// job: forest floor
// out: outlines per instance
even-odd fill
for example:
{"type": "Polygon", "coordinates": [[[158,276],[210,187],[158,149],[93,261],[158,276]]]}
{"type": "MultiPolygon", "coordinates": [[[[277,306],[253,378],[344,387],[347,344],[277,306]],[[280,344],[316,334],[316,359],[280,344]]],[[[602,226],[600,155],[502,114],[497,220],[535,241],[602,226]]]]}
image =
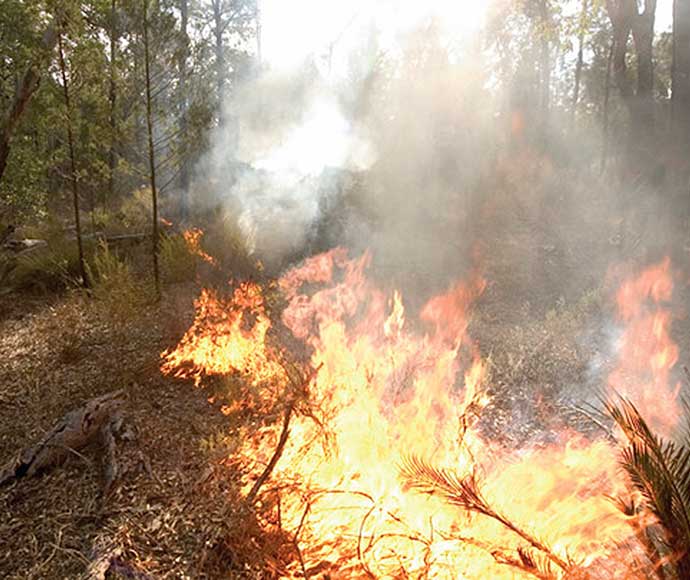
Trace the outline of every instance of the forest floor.
{"type": "Polygon", "coordinates": [[[185,313],[191,321],[193,289],[184,286],[168,292],[160,305],[128,321],[116,323],[98,316],[81,298],[70,296],[47,303],[15,303],[2,322],[0,340],[0,456],[4,462],[20,448],[36,440],[68,411],[101,394],[124,388],[128,394],[127,417],[136,430],[136,438],[121,448],[123,473],[119,485],[106,503],[101,496],[100,469],[96,454],[90,451],[69,459],[66,464],[38,477],[21,481],[0,489],[0,575],[4,578],[80,578],[97,553],[113,545],[122,549],[122,560],[155,577],[199,576],[207,542],[211,541],[215,526],[224,528],[223,515],[228,513],[224,493],[200,493],[200,488],[213,485],[214,474],[209,442],[228,430],[227,418],[207,401],[207,393],[161,375],[159,368],[160,354],[180,337],[185,313]]]}

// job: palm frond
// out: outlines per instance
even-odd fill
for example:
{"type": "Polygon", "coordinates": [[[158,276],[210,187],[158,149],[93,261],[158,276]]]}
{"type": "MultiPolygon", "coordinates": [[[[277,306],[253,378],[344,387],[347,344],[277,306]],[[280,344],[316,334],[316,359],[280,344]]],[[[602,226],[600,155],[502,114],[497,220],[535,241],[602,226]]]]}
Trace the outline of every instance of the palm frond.
{"type": "Polygon", "coordinates": [[[636,407],[629,401],[622,399],[617,403],[605,402],[606,410],[618,425],[627,439],[629,444],[621,451],[621,465],[628,475],[634,488],[640,492],[648,509],[654,514],[666,533],[669,551],[674,554],[680,574],[690,573],[690,452],[689,439],[682,445],[666,440],[654,434],[636,407]]]}
{"type": "MultiPolygon", "coordinates": [[[[401,475],[408,485],[420,493],[439,496],[449,503],[465,510],[476,513],[495,520],[520,537],[545,558],[563,570],[568,571],[574,567],[574,563],[569,559],[565,559],[553,552],[549,546],[518,526],[492,507],[484,497],[475,471],[462,477],[455,471],[447,469],[437,468],[417,456],[410,456],[403,459],[400,469],[401,475]]],[[[520,560],[526,566],[525,562],[520,554],[520,560]]]]}

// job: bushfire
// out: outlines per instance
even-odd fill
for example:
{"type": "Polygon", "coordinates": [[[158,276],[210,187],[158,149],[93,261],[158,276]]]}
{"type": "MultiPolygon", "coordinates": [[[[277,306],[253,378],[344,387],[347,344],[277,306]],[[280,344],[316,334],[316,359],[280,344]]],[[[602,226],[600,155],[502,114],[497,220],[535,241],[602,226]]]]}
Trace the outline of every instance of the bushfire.
{"type": "MultiPolygon", "coordinates": [[[[470,308],[486,287],[479,272],[425,303],[417,320],[406,318],[404,298],[398,291],[387,296],[368,279],[369,254],[353,260],[343,248],[311,258],[285,274],[273,289],[285,302],[279,323],[304,345],[309,369],[299,390],[285,363],[285,352],[270,339],[272,323],[261,286],[253,283],[237,284],[230,300],[204,289],[196,303],[196,320],[176,348],[162,354],[162,372],[194,379],[198,385],[205,376],[239,373],[247,383],[294,407],[284,448],[258,500],[266,528],[278,526],[294,540],[298,556],[279,573],[284,577],[377,578],[516,578],[551,577],[644,578],[650,562],[635,538],[652,521],[647,513],[625,514],[611,498],[630,495],[629,486],[618,464],[618,448],[611,438],[594,439],[564,428],[553,444],[510,450],[482,436],[478,418],[490,402],[485,389],[486,372],[479,348],[468,335],[470,308]],[[300,396],[288,403],[290,389],[300,396]]],[[[666,306],[673,289],[668,259],[623,284],[617,296],[620,318],[625,327],[619,350],[620,360],[609,380],[609,389],[651,410],[653,425],[671,430],[678,418],[677,389],[668,382],[678,352],[669,335],[671,316],[666,306]]],[[[238,452],[246,467],[246,493],[274,456],[285,425],[278,421],[244,436],[238,452]]]]}

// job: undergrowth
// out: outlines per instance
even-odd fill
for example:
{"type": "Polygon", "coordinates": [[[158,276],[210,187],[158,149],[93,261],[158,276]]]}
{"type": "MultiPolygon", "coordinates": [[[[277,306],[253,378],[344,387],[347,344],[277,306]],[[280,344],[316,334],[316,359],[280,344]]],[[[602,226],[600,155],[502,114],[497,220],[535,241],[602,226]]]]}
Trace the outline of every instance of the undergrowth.
{"type": "Polygon", "coordinates": [[[90,294],[96,302],[103,306],[106,314],[117,320],[123,320],[133,317],[137,311],[152,299],[153,294],[150,284],[145,280],[140,282],[133,272],[130,263],[113,252],[106,243],[101,243],[87,266],[88,273],[91,283],[90,294]]]}

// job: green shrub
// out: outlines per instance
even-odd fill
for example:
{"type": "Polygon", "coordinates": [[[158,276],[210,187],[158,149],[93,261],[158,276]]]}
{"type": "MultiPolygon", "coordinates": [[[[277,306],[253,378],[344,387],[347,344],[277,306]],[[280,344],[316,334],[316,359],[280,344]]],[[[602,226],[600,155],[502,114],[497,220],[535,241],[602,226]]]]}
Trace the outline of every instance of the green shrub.
{"type": "Polygon", "coordinates": [[[129,263],[110,250],[106,243],[102,241],[87,268],[91,284],[90,292],[95,301],[105,307],[105,312],[113,318],[121,320],[131,318],[137,310],[143,306],[150,298],[151,291],[148,284],[137,282],[129,263]]]}
{"type": "Polygon", "coordinates": [[[175,283],[187,281],[193,279],[196,271],[196,257],[191,253],[187,243],[182,235],[178,234],[165,234],[161,236],[160,247],[160,261],[163,280],[168,283],[175,283]]]}
{"type": "Polygon", "coordinates": [[[138,229],[147,228],[150,226],[152,211],[152,205],[151,192],[149,188],[144,187],[134,191],[131,195],[126,197],[123,201],[120,208],[120,217],[124,227],[138,229]]]}

